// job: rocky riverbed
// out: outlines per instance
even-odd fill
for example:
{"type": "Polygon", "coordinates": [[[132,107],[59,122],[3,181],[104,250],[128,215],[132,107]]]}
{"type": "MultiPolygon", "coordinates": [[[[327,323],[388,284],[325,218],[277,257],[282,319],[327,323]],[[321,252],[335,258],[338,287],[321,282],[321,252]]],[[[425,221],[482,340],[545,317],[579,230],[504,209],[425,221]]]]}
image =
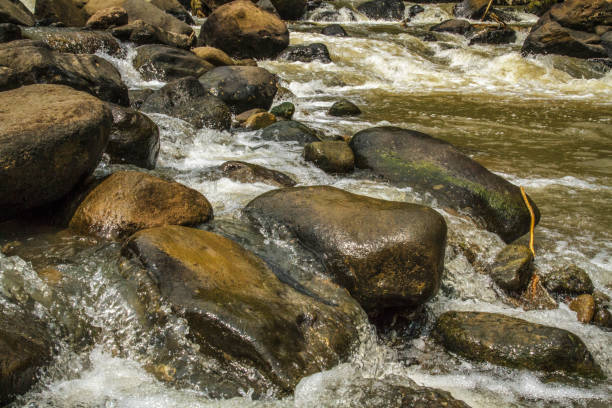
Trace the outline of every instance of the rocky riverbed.
{"type": "Polygon", "coordinates": [[[521,1],[510,0],[449,2],[260,0],[213,1],[143,0],[0,0],[0,405],[15,407],[493,407],[603,407],[612,404],[612,313],[612,262],[611,63],[612,4],[609,0],[521,1]]]}

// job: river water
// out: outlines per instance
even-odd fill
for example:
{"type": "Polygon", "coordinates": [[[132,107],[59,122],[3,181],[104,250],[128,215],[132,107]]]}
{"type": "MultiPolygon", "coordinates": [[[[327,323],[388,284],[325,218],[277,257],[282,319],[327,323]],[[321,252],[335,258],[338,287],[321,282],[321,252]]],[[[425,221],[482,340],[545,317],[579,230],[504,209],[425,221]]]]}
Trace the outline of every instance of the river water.
{"type": "MultiPolygon", "coordinates": [[[[157,174],[171,177],[205,194],[215,210],[214,229],[229,236],[241,236],[255,249],[265,247],[298,270],[317,269],[291,244],[250,232],[239,214],[245,203],[273,187],[263,184],[244,184],[225,179],[209,181],[205,169],[231,159],[245,160],[287,173],[302,185],[326,184],[373,197],[432,205],[444,215],[450,228],[442,290],[428,305],[428,325],[420,338],[381,342],[367,326],[350,361],[326,372],[303,379],[291,397],[277,398],[273,393],[254,400],[246,389],[241,397],[212,399],[206,389],[206,373],[223,376],[223,370],[196,354],[186,337],[187,326],[180,318],[170,319],[165,327],[151,328],[142,314],[134,288],[123,279],[117,268],[118,246],[50,230],[5,230],[0,236],[0,244],[19,238],[23,243],[22,258],[0,256],[0,301],[16,303],[57,324],[58,336],[64,334],[57,359],[43,374],[40,384],[14,404],[20,407],[325,407],[346,406],[348,396],[329,392],[330,382],[349,384],[352,378],[393,376],[449,391],[473,407],[608,406],[612,403],[612,383],[554,382],[530,372],[468,362],[446,354],[427,339],[427,331],[437,315],[448,310],[476,310],[497,312],[573,331],[580,336],[608,376],[612,376],[612,334],[592,325],[582,325],[564,303],[550,311],[525,311],[510,306],[496,293],[489,278],[478,271],[454,245],[461,242],[477,249],[477,264],[489,263],[504,244],[498,237],[439,207],[427,197],[378,181],[362,170],[350,176],[329,176],[302,159],[302,147],[293,143],[263,142],[257,132],[196,131],[184,122],[162,115],[150,115],[160,128],[162,140],[157,174]],[[155,341],[171,331],[179,338],[171,359],[187,373],[176,387],[150,373],[160,351],[155,341]],[[78,349],[71,340],[79,330],[89,331],[96,344],[78,349]],[[47,266],[52,265],[63,275],[61,295],[56,293],[47,266]]],[[[338,18],[351,37],[327,37],[317,33],[325,24],[309,20],[290,25],[292,44],[324,42],[329,48],[333,64],[263,61],[258,64],[278,74],[295,96],[286,99],[297,105],[295,118],[329,135],[349,135],[375,125],[393,125],[422,131],[450,142],[482,164],[527,190],[543,214],[536,231],[537,269],[544,270],[572,262],[587,270],[597,289],[612,296],[612,74],[595,63],[554,56],[521,57],[519,48],[536,16],[516,12],[518,36],[515,44],[495,46],[469,46],[463,36],[441,34],[438,42],[425,42],[421,38],[430,26],[450,17],[451,5],[429,5],[404,28],[396,23],[370,21],[343,8],[338,18]],[[356,118],[331,118],[325,111],[341,96],[354,101],[364,113],[356,118]]],[[[117,66],[129,88],[162,87],[163,82],[144,82],[130,64],[134,47],[126,43],[127,57],[122,60],[103,55],[117,66]]],[[[103,163],[98,172],[110,171],[103,163]]]]}

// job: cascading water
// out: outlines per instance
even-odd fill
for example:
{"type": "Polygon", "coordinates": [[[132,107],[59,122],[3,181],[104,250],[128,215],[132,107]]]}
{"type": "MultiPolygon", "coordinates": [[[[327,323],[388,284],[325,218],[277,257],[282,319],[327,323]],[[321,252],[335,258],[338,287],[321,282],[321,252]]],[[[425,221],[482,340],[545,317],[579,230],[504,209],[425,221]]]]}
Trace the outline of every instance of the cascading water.
{"type": "MultiPolygon", "coordinates": [[[[303,274],[321,272],[301,250],[275,236],[262,237],[245,226],[239,211],[252,199],[274,187],[262,183],[246,184],[227,179],[211,180],[206,169],[229,160],[243,160],[287,173],[301,185],[330,185],[372,197],[432,205],[444,215],[449,226],[450,243],[445,258],[445,275],[440,292],[427,306],[428,322],[420,338],[393,344],[382,343],[367,326],[349,362],[302,380],[291,397],[279,398],[273,394],[255,399],[247,388],[242,398],[218,399],[208,391],[206,379],[225,375],[222,368],[198,355],[187,336],[188,325],[169,311],[165,327],[153,327],[143,315],[134,284],[124,279],[118,266],[117,246],[99,243],[78,246],[87,237],[63,239],[45,231],[28,238],[15,231],[0,239],[2,245],[14,240],[24,240],[12,258],[0,254],[0,302],[10,302],[35,310],[37,316],[69,329],[74,337],[89,335],[96,341],[83,351],[75,352],[69,342],[60,344],[57,356],[36,387],[14,403],[20,407],[331,407],[346,404],[325,390],[328,383],[349,384],[353,377],[395,377],[446,390],[473,407],[608,406],[612,403],[612,383],[551,383],[531,372],[469,362],[446,353],[426,337],[436,316],[447,310],[472,310],[496,312],[568,330],[580,336],[608,377],[612,375],[612,334],[596,326],[581,324],[563,302],[558,309],[526,311],[504,303],[487,276],[479,272],[454,243],[466,243],[475,249],[479,263],[488,264],[503,246],[501,239],[407,188],[397,188],[359,171],[349,176],[330,176],[302,159],[302,147],[294,143],[263,141],[259,132],[230,133],[205,129],[197,131],[183,121],[160,114],[150,114],[161,130],[161,153],[155,173],[171,177],[205,194],[215,209],[214,229],[227,236],[237,235],[262,247],[303,274]],[[66,296],[53,304],[54,287],[33,271],[58,263],[66,296]],[[182,376],[178,388],[163,381],[163,377],[178,375],[168,367],[179,367],[182,376]],[[164,353],[173,354],[161,365],[158,357],[164,353]]],[[[421,40],[428,27],[450,17],[449,5],[429,5],[406,26],[369,20],[348,10],[348,2],[337,17],[351,36],[342,38],[319,35],[322,24],[311,19],[290,26],[292,44],[322,42],[329,46],[332,64],[264,61],[258,64],[279,75],[283,85],[293,92],[297,119],[329,135],[351,135],[370,126],[391,125],[418,130],[449,141],[493,171],[527,189],[542,211],[542,220],[536,231],[537,269],[546,270],[570,262],[585,268],[598,290],[612,296],[612,119],[612,73],[596,63],[554,56],[522,57],[519,49],[529,26],[536,22],[532,15],[517,12],[519,35],[514,44],[469,46],[465,38],[447,33],[438,43],[421,40]],[[357,118],[339,119],[326,115],[328,107],[343,96],[361,106],[363,114],[357,118]]],[[[133,45],[125,44],[127,58],[119,59],[103,55],[117,67],[129,88],[160,88],[164,83],[143,81],[131,64],[133,45]]],[[[315,20],[322,10],[335,8],[328,5],[309,14],[315,20]]],[[[108,171],[108,165],[100,164],[99,173],[108,171]]]]}

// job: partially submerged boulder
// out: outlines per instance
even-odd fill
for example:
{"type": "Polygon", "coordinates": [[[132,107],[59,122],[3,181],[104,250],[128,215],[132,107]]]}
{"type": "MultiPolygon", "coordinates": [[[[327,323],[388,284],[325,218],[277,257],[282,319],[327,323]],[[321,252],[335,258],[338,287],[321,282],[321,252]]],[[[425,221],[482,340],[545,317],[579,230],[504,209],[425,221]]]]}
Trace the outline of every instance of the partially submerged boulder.
{"type": "Polygon", "coordinates": [[[212,69],[198,79],[208,94],[218,97],[225,102],[234,113],[238,113],[255,108],[269,109],[276,93],[278,80],[276,76],[263,68],[247,66],[225,66],[212,69]]]}
{"type": "Polygon", "coordinates": [[[113,118],[113,123],[106,152],[109,155],[111,163],[126,164],[132,164],[142,168],[149,169],[155,168],[160,147],[159,130],[156,124],[149,118],[145,115],[131,108],[127,108],[116,105],[111,106],[113,118]]]}
{"type": "Polygon", "coordinates": [[[294,141],[302,145],[304,145],[308,143],[320,141],[319,137],[317,136],[317,132],[298,121],[289,120],[287,121],[281,121],[269,126],[262,131],[261,138],[264,140],[282,142],[294,141]]]}
{"type": "Polygon", "coordinates": [[[346,32],[343,27],[338,24],[332,24],[327,26],[322,29],[321,34],[329,36],[345,37],[349,35],[346,32]]]}
{"type": "Polygon", "coordinates": [[[83,54],[93,54],[99,51],[105,52],[111,55],[116,55],[121,53],[121,48],[117,40],[108,32],[84,30],[77,28],[36,27],[22,29],[22,34],[24,38],[42,42],[46,44],[55,51],[66,53],[83,54]]]}
{"type": "Polygon", "coordinates": [[[275,15],[259,8],[248,0],[237,0],[219,7],[211,14],[202,26],[199,39],[207,45],[221,49],[232,57],[241,58],[273,58],[289,45],[289,32],[283,21],[275,15]]]}
{"type": "Polygon", "coordinates": [[[190,51],[183,50],[168,46],[150,44],[152,45],[143,45],[135,49],[137,54],[133,61],[133,65],[141,74],[145,80],[150,80],[155,79],[169,81],[189,76],[194,77],[199,77],[214,67],[212,65],[198,57],[190,51]]]}
{"type": "Polygon", "coordinates": [[[329,110],[328,113],[333,116],[356,116],[361,114],[361,110],[352,102],[348,100],[343,98],[332,105],[329,110]]]}
{"type": "Polygon", "coordinates": [[[263,183],[279,187],[293,187],[296,183],[292,178],[281,172],[269,169],[265,167],[251,163],[240,161],[227,161],[218,167],[219,172],[224,176],[236,181],[244,183],[263,183]]]}
{"type": "Polygon", "coordinates": [[[440,284],[446,243],[446,223],[440,215],[430,208],[409,203],[393,202],[361,196],[328,186],[288,188],[270,191],[256,198],[247,205],[244,212],[252,221],[268,229],[285,228],[295,235],[304,246],[320,257],[335,282],[348,289],[371,316],[383,313],[386,309],[401,308],[413,308],[424,303],[436,294],[440,284]]]}
{"type": "Polygon", "coordinates": [[[356,323],[361,313],[358,306],[348,297],[339,297],[331,302],[302,293],[280,281],[266,262],[233,241],[211,232],[176,226],[168,226],[140,231],[131,237],[121,250],[124,255],[138,260],[152,278],[151,287],[170,304],[174,311],[184,316],[189,325],[189,335],[200,347],[200,352],[228,361],[235,370],[237,365],[254,368],[286,392],[291,392],[302,378],[333,366],[347,358],[357,337],[356,323]]]}
{"type": "Polygon", "coordinates": [[[281,118],[286,120],[290,120],[295,112],[295,105],[290,102],[284,102],[280,104],[273,107],[270,111],[273,114],[278,118],[281,118]]]}
{"type": "Polygon", "coordinates": [[[451,20],[446,20],[434,26],[430,27],[430,31],[439,32],[446,32],[463,35],[470,32],[473,28],[469,21],[461,19],[449,19],[451,20]]]}
{"type": "Polygon", "coordinates": [[[371,0],[360,4],[357,6],[357,10],[372,19],[381,20],[403,20],[404,18],[405,4],[400,0],[371,0]]]}
{"type": "Polygon", "coordinates": [[[205,127],[223,130],[228,130],[231,125],[231,113],[229,108],[221,99],[209,95],[199,81],[193,77],[185,77],[170,82],[146,98],[140,109],[147,112],[161,113],[184,120],[199,129],[205,127]]]}
{"type": "Polygon", "coordinates": [[[323,141],[319,142],[313,142],[306,145],[304,149],[304,159],[313,163],[324,171],[330,173],[349,173],[353,171],[354,167],[354,154],[346,142],[342,141],[323,141]]]}
{"type": "Polygon", "coordinates": [[[204,223],[213,217],[212,207],[206,198],[200,193],[179,183],[166,181],[144,173],[132,171],[120,171],[112,174],[90,191],[77,208],[69,223],[70,227],[78,231],[92,234],[111,239],[123,239],[142,229],[166,225],[194,225],[204,223]]]}
{"type": "Polygon", "coordinates": [[[593,284],[588,274],[581,268],[573,264],[569,264],[541,274],[541,280],[546,289],[558,295],[578,295],[592,293],[594,289],[593,284]]]}
{"type": "Polygon", "coordinates": [[[576,312],[577,316],[577,320],[585,324],[591,322],[594,316],[595,312],[595,302],[593,296],[589,294],[584,294],[577,297],[571,301],[569,305],[569,309],[576,312]]]}
{"type": "Polygon", "coordinates": [[[129,106],[128,91],[126,85],[122,82],[120,74],[112,64],[104,59],[95,55],[77,55],[66,53],[54,52],[42,43],[29,40],[19,40],[0,45],[0,65],[8,68],[0,72],[0,91],[16,88],[20,86],[38,83],[43,83],[67,85],[73,88],[87,92],[103,100],[125,106],[129,106]]]}
{"type": "Polygon", "coordinates": [[[517,294],[522,292],[527,286],[533,273],[532,267],[533,259],[533,255],[529,247],[519,244],[510,244],[505,247],[498,253],[492,266],[490,275],[494,282],[501,288],[511,294],[517,294]]]}
{"type": "Polygon", "coordinates": [[[0,220],[9,218],[23,211],[50,203],[61,198],[69,192],[95,169],[107,144],[112,120],[111,114],[105,103],[90,95],[65,86],[53,85],[29,85],[10,91],[0,92],[0,220]]]}
{"type": "Polygon", "coordinates": [[[298,45],[290,46],[283,51],[278,57],[278,59],[283,60],[301,62],[309,62],[318,61],[324,63],[331,63],[332,61],[328,50],[325,44],[321,43],[314,43],[306,45],[298,45]]]}
{"type": "Polygon", "coordinates": [[[511,367],[550,372],[561,372],[599,378],[603,377],[603,373],[580,338],[568,331],[556,328],[528,322],[524,320],[499,314],[478,312],[460,312],[453,311],[444,313],[438,318],[433,333],[434,338],[448,350],[469,359],[511,367]]]}
{"type": "MultiPolygon", "coordinates": [[[[431,194],[441,205],[450,207],[463,212],[484,223],[485,228],[498,234],[505,242],[511,242],[529,231],[531,217],[523,199],[519,188],[491,172],[481,165],[459,151],[452,144],[419,132],[393,127],[376,127],[361,131],[354,135],[350,143],[356,158],[356,167],[372,169],[374,173],[398,185],[409,186],[419,191],[431,194]]],[[[539,211],[531,199],[530,201],[535,213],[535,222],[539,222],[539,211]]]]}
{"type": "Polygon", "coordinates": [[[512,28],[504,28],[487,29],[478,33],[470,39],[469,45],[480,44],[503,44],[512,43],[516,41],[516,33],[512,28]]]}

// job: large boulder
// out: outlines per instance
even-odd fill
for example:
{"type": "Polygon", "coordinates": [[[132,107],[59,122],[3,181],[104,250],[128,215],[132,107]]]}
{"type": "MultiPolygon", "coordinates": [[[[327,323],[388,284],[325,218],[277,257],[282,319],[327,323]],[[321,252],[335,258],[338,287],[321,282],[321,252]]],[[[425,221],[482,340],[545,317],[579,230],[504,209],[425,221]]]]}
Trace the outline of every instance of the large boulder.
{"type": "Polygon", "coordinates": [[[111,163],[126,164],[132,164],[142,168],[151,169],[155,168],[160,147],[159,130],[156,124],[149,118],[145,115],[131,108],[127,108],[116,105],[111,105],[113,119],[113,123],[106,152],[109,155],[111,163]]]}
{"type": "Polygon", "coordinates": [[[208,18],[202,26],[199,39],[207,45],[221,49],[232,57],[243,58],[273,58],[289,45],[289,32],[284,22],[274,14],[260,9],[248,0],[237,0],[217,8],[208,18]]]}
{"type": "Polygon", "coordinates": [[[231,113],[228,107],[222,100],[207,93],[201,83],[195,77],[185,77],[180,79],[170,82],[147,98],[141,106],[141,110],[148,112],[161,113],[184,120],[199,129],[205,127],[224,130],[228,130],[231,125],[231,113]]]}
{"type": "Polygon", "coordinates": [[[184,316],[189,325],[189,335],[201,347],[199,352],[225,359],[234,367],[240,365],[256,369],[284,391],[292,391],[301,378],[331,367],[347,358],[357,337],[356,325],[361,315],[359,307],[347,297],[339,296],[332,302],[301,292],[281,282],[266,262],[233,241],[211,232],[176,226],[169,226],[139,231],[127,241],[122,250],[124,256],[136,258],[151,277],[155,290],[168,302],[174,310],[184,316]]]}
{"type": "Polygon", "coordinates": [[[271,107],[275,94],[276,96],[278,80],[276,76],[263,68],[247,66],[225,66],[212,69],[198,79],[208,94],[218,97],[225,102],[234,113],[240,113],[255,108],[261,108],[267,110],[271,107]]]}
{"type": "Polygon", "coordinates": [[[403,308],[413,308],[424,303],[437,293],[442,273],[446,240],[446,223],[440,215],[430,208],[408,203],[386,201],[358,195],[328,186],[288,188],[270,191],[256,198],[247,205],[244,212],[254,222],[273,230],[279,227],[286,228],[307,248],[320,257],[336,283],[348,289],[371,316],[376,316],[388,309],[403,308]]]}
{"type": "Polygon", "coordinates": [[[204,223],[213,217],[212,206],[202,194],[181,184],[164,180],[144,173],[132,171],[120,171],[112,174],[90,191],[78,206],[69,223],[70,227],[81,232],[94,234],[108,239],[123,239],[142,229],[166,225],[192,225],[204,223]]]}
{"type": "Polygon", "coordinates": [[[302,145],[320,141],[316,131],[301,123],[301,122],[290,120],[285,121],[281,121],[269,126],[262,131],[261,138],[264,140],[282,142],[296,142],[302,145]]]}
{"type": "Polygon", "coordinates": [[[433,333],[434,338],[448,350],[472,360],[492,363],[509,367],[551,372],[560,371],[570,374],[577,374],[589,377],[602,377],[603,373],[580,338],[568,331],[556,328],[528,322],[524,320],[499,314],[478,312],[460,312],[452,311],[444,313],[438,318],[433,333]]]}
{"type": "Polygon", "coordinates": [[[577,295],[593,293],[594,286],[589,276],[585,270],[579,267],[574,264],[570,264],[547,271],[540,272],[540,278],[545,288],[555,294],[562,295],[577,295]]]}
{"type": "Polygon", "coordinates": [[[314,44],[302,45],[298,45],[290,46],[283,51],[278,57],[278,59],[282,60],[304,62],[309,62],[318,61],[324,63],[331,63],[332,61],[326,45],[322,43],[312,43],[314,44]]]}
{"type": "Polygon", "coordinates": [[[137,54],[131,63],[141,74],[145,80],[159,79],[157,80],[169,81],[189,76],[198,77],[214,67],[191,52],[164,45],[157,45],[151,44],[139,46],[136,50],[137,54]]]}
{"type": "Polygon", "coordinates": [[[156,44],[162,44],[183,49],[189,49],[192,45],[196,38],[192,36],[188,36],[171,32],[165,31],[142,20],[136,20],[127,24],[112,28],[111,32],[113,36],[123,41],[129,41],[137,45],[156,44]]]}
{"type": "Polygon", "coordinates": [[[12,401],[16,395],[25,393],[35,382],[39,369],[51,361],[52,353],[52,345],[50,341],[52,334],[48,327],[37,317],[33,313],[28,313],[11,304],[0,302],[0,405],[4,406],[12,401]]]}
{"type": "Polygon", "coordinates": [[[77,4],[74,0],[35,0],[34,16],[39,20],[43,20],[47,23],[62,23],[68,27],[83,27],[87,20],[88,16],[77,4]]]}
{"type": "Polygon", "coordinates": [[[31,85],[10,91],[0,92],[0,220],[9,218],[21,211],[47,204],[59,199],[72,190],[75,185],[90,174],[96,167],[106,146],[112,122],[111,113],[104,103],[88,94],[65,86],[51,85],[31,85]]]}
{"type": "Polygon", "coordinates": [[[306,10],[306,0],[271,0],[271,2],[278,13],[283,20],[297,20],[302,17],[306,10]]]}
{"type": "MultiPolygon", "coordinates": [[[[431,194],[440,204],[466,213],[483,223],[487,229],[498,234],[505,242],[511,242],[529,231],[531,217],[523,199],[519,188],[491,172],[481,165],[457,150],[453,145],[420,132],[393,127],[377,127],[361,131],[354,135],[350,143],[356,158],[356,166],[360,168],[370,168],[375,173],[398,185],[410,186],[418,191],[431,194]]],[[[535,213],[536,224],[539,220],[539,212],[534,203],[530,200],[535,213]]]]}
{"type": "Polygon", "coordinates": [[[403,20],[404,18],[405,4],[400,0],[371,0],[360,4],[357,8],[357,10],[372,19],[381,20],[403,20]]]}
{"type": "Polygon", "coordinates": [[[26,9],[17,5],[10,0],[0,0],[0,23],[11,23],[24,26],[33,26],[35,22],[34,16],[26,9]]]}
{"type": "Polygon", "coordinates": [[[20,40],[0,45],[0,66],[8,69],[0,70],[0,91],[12,89],[25,85],[40,83],[58,84],[67,85],[73,88],[87,92],[103,100],[125,106],[129,106],[128,90],[116,68],[109,62],[102,58],[95,55],[77,55],[66,53],[54,52],[42,43],[29,40],[20,40]]]}
{"type": "Polygon", "coordinates": [[[108,32],[100,31],[94,31],[70,28],[42,27],[22,28],[22,37],[33,40],[43,42],[55,51],[66,53],[83,54],[93,54],[98,51],[102,51],[112,55],[116,55],[122,52],[119,42],[108,32]]]}
{"type": "Polygon", "coordinates": [[[223,176],[242,183],[263,183],[279,187],[293,187],[296,183],[292,178],[281,172],[269,169],[265,167],[256,164],[239,161],[227,161],[218,167],[219,173],[223,176]]]}

